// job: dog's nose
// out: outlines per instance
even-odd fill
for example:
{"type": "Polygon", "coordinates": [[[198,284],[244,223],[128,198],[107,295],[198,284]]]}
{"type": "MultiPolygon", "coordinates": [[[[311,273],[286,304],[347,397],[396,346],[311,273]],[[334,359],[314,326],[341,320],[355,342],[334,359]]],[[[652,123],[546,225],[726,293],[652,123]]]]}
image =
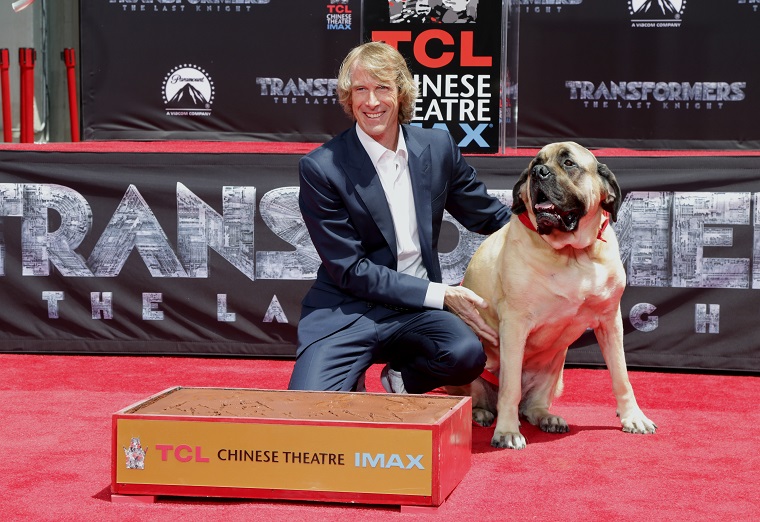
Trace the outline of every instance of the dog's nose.
{"type": "Polygon", "coordinates": [[[541,179],[545,179],[551,176],[551,171],[544,165],[537,165],[533,167],[533,174],[541,179]]]}

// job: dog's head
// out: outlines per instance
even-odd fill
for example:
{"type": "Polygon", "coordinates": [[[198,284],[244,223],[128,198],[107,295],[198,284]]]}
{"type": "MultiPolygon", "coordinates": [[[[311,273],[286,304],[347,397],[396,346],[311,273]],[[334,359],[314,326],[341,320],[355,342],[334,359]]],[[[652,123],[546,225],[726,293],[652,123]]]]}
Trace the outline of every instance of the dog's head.
{"type": "Polygon", "coordinates": [[[545,145],[522,173],[513,190],[512,213],[519,214],[527,211],[534,216],[537,230],[542,235],[576,232],[581,225],[582,218],[588,214],[594,213],[600,208],[609,212],[611,219],[615,222],[621,202],[621,192],[614,175],[604,164],[600,163],[590,151],[574,142],[560,142],[545,145]]]}

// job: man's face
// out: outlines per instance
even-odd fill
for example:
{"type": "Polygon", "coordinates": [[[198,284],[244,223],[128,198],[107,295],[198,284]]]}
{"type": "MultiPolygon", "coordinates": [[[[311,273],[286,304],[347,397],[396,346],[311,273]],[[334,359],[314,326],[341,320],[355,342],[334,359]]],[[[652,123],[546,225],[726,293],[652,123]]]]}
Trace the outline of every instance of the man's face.
{"type": "Polygon", "coordinates": [[[394,81],[383,83],[368,73],[361,64],[357,64],[354,68],[351,75],[352,91],[352,111],[355,119],[362,130],[388,149],[395,150],[397,144],[398,130],[398,115],[399,111],[398,90],[394,81]]]}

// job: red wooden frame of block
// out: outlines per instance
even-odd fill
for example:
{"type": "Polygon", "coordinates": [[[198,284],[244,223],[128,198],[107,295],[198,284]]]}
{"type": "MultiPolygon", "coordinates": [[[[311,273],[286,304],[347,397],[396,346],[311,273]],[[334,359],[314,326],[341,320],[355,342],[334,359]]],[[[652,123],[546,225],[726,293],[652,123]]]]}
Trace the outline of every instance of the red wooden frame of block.
{"type": "MultiPolygon", "coordinates": [[[[407,396],[361,393],[277,391],[266,390],[174,387],[112,414],[112,501],[147,501],[137,496],[179,496],[241,498],[381,504],[408,506],[440,506],[470,469],[472,439],[471,398],[431,395],[407,396]],[[254,441],[282,449],[294,441],[311,441],[311,434],[326,434],[327,443],[344,444],[350,447],[366,443],[370,447],[387,444],[389,439],[401,441],[396,456],[382,461],[396,477],[409,476],[400,471],[407,465],[413,473],[426,466],[424,490],[394,491],[397,481],[375,481],[374,477],[386,472],[375,469],[380,457],[356,451],[343,455],[341,468],[324,469],[318,476],[332,476],[339,484],[350,484],[349,491],[323,480],[300,476],[315,469],[302,466],[292,466],[285,472],[283,461],[252,465],[245,473],[220,471],[240,467],[239,463],[229,464],[230,450],[221,448],[229,434],[230,440],[254,441]],[[313,414],[288,414],[283,418],[243,414],[210,413],[201,407],[183,406],[194,410],[188,415],[149,410],[162,401],[180,398],[183,394],[223,397],[220,404],[228,405],[235,401],[248,404],[308,404],[314,403],[313,414]],[[403,396],[407,410],[421,412],[426,419],[421,421],[413,417],[390,422],[381,414],[378,421],[354,420],[352,411],[344,411],[344,418],[325,420],[324,404],[362,404],[370,409],[398,408],[403,396]],[[144,459],[143,469],[127,469],[129,458],[136,467],[135,454],[144,459]],[[405,447],[407,437],[426,441],[410,450],[405,447]],[[443,405],[441,411],[428,412],[425,405],[443,405]],[[155,433],[141,441],[137,432],[155,433]],[[160,478],[146,476],[145,470],[160,474],[160,478]],[[257,465],[266,473],[250,473],[257,465]],[[273,441],[260,434],[272,431],[273,441]],[[367,486],[356,490],[355,484],[367,486]],[[200,470],[217,470],[210,474],[200,470]]],[[[294,452],[279,451],[279,459],[287,452],[295,460],[294,452]]],[[[320,452],[318,447],[306,456],[320,452]]]]}

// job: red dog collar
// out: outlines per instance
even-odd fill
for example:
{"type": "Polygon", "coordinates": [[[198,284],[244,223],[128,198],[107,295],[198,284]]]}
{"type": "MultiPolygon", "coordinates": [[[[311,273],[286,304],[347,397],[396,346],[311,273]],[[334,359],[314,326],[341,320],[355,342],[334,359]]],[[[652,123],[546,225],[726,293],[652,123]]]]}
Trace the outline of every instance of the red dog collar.
{"type": "Polygon", "coordinates": [[[499,386],[499,377],[487,369],[484,369],[481,375],[479,376],[482,378],[486,381],[497,387],[499,386]]]}
{"type": "MultiPolygon", "coordinates": [[[[597,239],[606,242],[606,241],[602,236],[604,231],[609,223],[609,212],[603,210],[603,214],[605,218],[600,227],[597,237],[597,239]]],[[[536,228],[530,220],[527,212],[524,212],[518,215],[519,220],[528,228],[532,231],[537,232],[536,228]]]]}

